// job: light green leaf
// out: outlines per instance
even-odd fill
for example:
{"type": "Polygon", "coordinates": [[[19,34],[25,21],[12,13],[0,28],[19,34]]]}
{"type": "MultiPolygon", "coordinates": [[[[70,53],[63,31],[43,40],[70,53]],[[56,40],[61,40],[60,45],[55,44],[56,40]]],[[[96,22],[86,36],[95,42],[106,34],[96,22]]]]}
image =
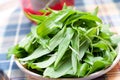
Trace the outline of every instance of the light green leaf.
{"type": "Polygon", "coordinates": [[[77,55],[76,54],[72,53],[71,59],[72,57],[71,61],[72,59],[72,65],[74,74],[76,74],[77,70],[77,62],[78,64],[77,55]]]}
{"type": "Polygon", "coordinates": [[[65,53],[68,47],[73,36],[74,32],[72,28],[67,28],[65,35],[65,37],[62,41],[59,46],[58,50],[57,54],[58,52],[57,56],[54,66],[55,67],[57,67],[58,64],[65,53]]]}
{"type": "Polygon", "coordinates": [[[70,59],[66,60],[63,64],[63,66],[62,64],[59,68],[58,67],[56,71],[54,68],[54,66],[53,66],[46,68],[46,69],[43,74],[43,76],[53,78],[58,78],[65,75],[66,73],[67,75],[67,73],[72,67],[71,60],[70,59]]]}
{"type": "Polygon", "coordinates": [[[98,60],[94,62],[93,66],[91,66],[90,71],[89,70],[88,74],[95,72],[104,68],[105,68],[108,63],[104,61],[100,60],[98,60]]]}
{"type": "Polygon", "coordinates": [[[89,69],[89,65],[86,63],[82,63],[84,64],[81,64],[77,74],[79,76],[77,77],[82,77],[86,75],[89,69]]]}
{"type": "Polygon", "coordinates": [[[56,57],[56,53],[54,53],[49,59],[41,62],[36,63],[32,63],[35,64],[37,67],[42,68],[46,68],[52,64],[53,64],[54,60],[55,62],[56,57]]]}
{"type": "Polygon", "coordinates": [[[100,27],[94,27],[90,29],[85,33],[89,38],[96,36],[94,35],[97,35],[97,29],[100,27]]]}
{"type": "Polygon", "coordinates": [[[79,52],[80,58],[79,56],[79,60],[83,60],[82,59],[85,54],[85,53],[89,47],[89,44],[86,39],[85,41],[81,43],[79,50],[81,50],[79,52]]]}
{"type": "Polygon", "coordinates": [[[71,56],[71,59],[72,59],[72,67],[73,67],[74,74],[77,72],[77,63],[79,59],[78,59],[79,57],[76,57],[79,56],[79,34],[74,34],[73,38],[72,37],[71,44],[72,44],[72,47],[69,48],[72,50],[72,56],[71,56]],[[73,48],[72,48],[73,47],[73,48]]]}
{"type": "Polygon", "coordinates": [[[109,49],[108,45],[104,42],[102,41],[100,41],[91,45],[94,47],[96,47],[101,49],[102,50],[108,50],[109,49]]]}
{"type": "Polygon", "coordinates": [[[101,19],[94,15],[84,15],[79,18],[81,19],[85,19],[95,21],[101,23],[102,23],[101,19]]]}

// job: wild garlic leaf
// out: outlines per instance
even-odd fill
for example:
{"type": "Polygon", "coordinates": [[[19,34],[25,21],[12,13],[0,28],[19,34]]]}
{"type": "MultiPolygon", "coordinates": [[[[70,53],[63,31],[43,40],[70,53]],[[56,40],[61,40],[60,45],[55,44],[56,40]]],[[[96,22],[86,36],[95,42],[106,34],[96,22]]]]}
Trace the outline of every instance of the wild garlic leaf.
{"type": "Polygon", "coordinates": [[[72,63],[73,73],[76,74],[77,70],[78,61],[77,56],[76,54],[72,53],[71,57],[72,63]]]}
{"type": "Polygon", "coordinates": [[[51,67],[46,68],[43,74],[43,76],[53,78],[58,78],[65,75],[66,73],[67,75],[67,73],[72,67],[71,60],[69,59],[67,60],[63,63],[64,64],[59,67],[59,69],[58,67],[55,71],[54,66],[49,66],[51,67]]]}
{"type": "Polygon", "coordinates": [[[84,15],[79,18],[81,19],[85,19],[97,22],[102,23],[101,19],[96,16],[92,15],[84,15]]]}
{"type": "Polygon", "coordinates": [[[37,27],[37,32],[38,36],[42,36],[40,37],[47,35],[48,34],[57,28],[62,28],[63,24],[63,23],[67,18],[68,17],[72,14],[74,13],[74,12],[68,9],[67,10],[63,10],[58,13],[53,15],[48,18],[37,27]]]}
{"type": "Polygon", "coordinates": [[[97,62],[96,60],[92,66],[91,66],[89,71],[87,75],[94,72],[98,71],[106,67],[106,64],[107,62],[101,60],[97,60],[97,62]]]}
{"type": "Polygon", "coordinates": [[[82,59],[85,54],[85,53],[89,47],[89,42],[88,44],[87,40],[86,40],[80,44],[79,51],[79,56],[80,54],[79,60],[83,60],[82,59]]]}
{"type": "Polygon", "coordinates": [[[102,41],[100,41],[91,45],[94,47],[96,47],[101,49],[102,50],[109,50],[109,49],[108,45],[104,42],[102,41]]]}
{"type": "Polygon", "coordinates": [[[53,49],[54,51],[55,47],[57,47],[63,39],[64,37],[63,38],[64,32],[66,28],[64,28],[60,31],[50,40],[49,49],[48,48],[44,48],[41,46],[40,46],[30,55],[22,59],[19,60],[23,61],[27,61],[30,60],[35,59],[44,55],[49,54],[53,49]]]}
{"type": "Polygon", "coordinates": [[[54,67],[58,67],[57,66],[63,56],[67,50],[67,49],[69,46],[71,40],[74,34],[74,32],[72,28],[67,28],[66,31],[64,39],[63,39],[58,48],[58,50],[57,54],[58,52],[57,56],[54,66],[54,67]],[[64,45],[65,45],[65,46],[64,47],[64,45]]]}
{"type": "Polygon", "coordinates": [[[81,64],[81,65],[78,71],[79,71],[77,75],[79,76],[77,77],[82,77],[86,75],[89,69],[89,65],[86,63],[85,63],[81,64]]]}
{"type": "Polygon", "coordinates": [[[30,34],[29,34],[19,43],[19,47],[20,47],[24,49],[25,49],[26,52],[30,54],[37,48],[39,44],[37,43],[35,38],[31,32],[30,34]]]}
{"type": "Polygon", "coordinates": [[[78,34],[74,34],[72,39],[71,42],[72,47],[69,46],[72,51],[71,57],[73,70],[74,71],[74,75],[77,71],[77,67],[79,59],[78,55],[79,56],[80,56],[79,53],[79,34],[77,33],[78,34]]]}
{"type": "Polygon", "coordinates": [[[41,16],[32,14],[30,13],[26,13],[25,11],[25,14],[29,19],[33,21],[37,24],[40,24],[41,23],[48,18],[48,16],[42,15],[41,16]]]}
{"type": "Polygon", "coordinates": [[[12,47],[8,49],[8,56],[6,57],[10,58],[13,53],[17,58],[22,58],[27,56],[28,54],[23,48],[19,47],[18,43],[17,45],[13,46],[12,47]],[[23,55],[23,53],[24,53],[24,54],[23,55]]]}
{"type": "Polygon", "coordinates": [[[33,63],[34,65],[40,68],[46,68],[50,66],[52,64],[53,64],[56,58],[56,53],[54,53],[49,59],[41,62],[35,63],[33,63]]]}
{"type": "Polygon", "coordinates": [[[99,35],[97,33],[99,32],[97,31],[99,27],[94,27],[92,28],[87,31],[86,31],[85,35],[86,35],[90,38],[94,37],[95,35],[99,35]]]}

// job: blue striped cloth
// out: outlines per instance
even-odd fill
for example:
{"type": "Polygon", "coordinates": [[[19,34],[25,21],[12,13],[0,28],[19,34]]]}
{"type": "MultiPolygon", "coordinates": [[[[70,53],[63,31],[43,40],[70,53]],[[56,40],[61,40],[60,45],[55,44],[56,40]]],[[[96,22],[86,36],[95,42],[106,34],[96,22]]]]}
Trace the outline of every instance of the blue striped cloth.
{"type": "MultiPolygon", "coordinates": [[[[35,25],[29,21],[25,16],[21,8],[19,6],[11,15],[9,18],[9,20],[6,26],[0,26],[0,33],[1,31],[0,36],[0,69],[1,69],[7,74],[10,79],[11,80],[24,80],[26,79],[23,72],[19,69],[15,62],[14,61],[12,56],[10,59],[7,59],[7,54],[8,48],[12,46],[13,45],[17,44],[26,34],[30,32],[30,30],[31,26],[35,25]]],[[[117,28],[120,27],[120,0],[75,0],[75,5],[76,9],[83,11],[93,11],[97,6],[99,7],[99,11],[98,16],[102,19],[104,23],[112,25],[110,26],[113,27],[117,28]]],[[[110,77],[106,74],[94,80],[109,80],[107,79],[111,80],[107,77],[110,77]]],[[[119,69],[119,77],[120,75],[120,71],[119,69]]],[[[118,74],[118,73],[114,73],[114,74],[118,74]]],[[[120,69],[120,66],[118,68],[120,69]]],[[[120,31],[119,29],[118,32],[120,31]]],[[[1,22],[0,24],[2,24],[1,22]]]]}

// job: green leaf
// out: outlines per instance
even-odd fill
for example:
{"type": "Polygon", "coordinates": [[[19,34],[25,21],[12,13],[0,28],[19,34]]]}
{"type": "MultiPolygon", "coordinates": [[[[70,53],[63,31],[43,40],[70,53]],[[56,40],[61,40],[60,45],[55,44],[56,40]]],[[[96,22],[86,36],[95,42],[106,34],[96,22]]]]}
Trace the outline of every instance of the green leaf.
{"type": "MultiPolygon", "coordinates": [[[[95,21],[84,19],[82,19],[79,21],[78,22],[80,26],[81,27],[86,29],[87,30],[94,27],[98,26],[95,21]]],[[[75,24],[75,23],[74,22],[74,24],[75,24]]]]}
{"type": "Polygon", "coordinates": [[[105,61],[107,61],[111,63],[112,63],[115,57],[116,57],[116,53],[108,51],[106,51],[103,57],[105,61]]]}
{"type": "Polygon", "coordinates": [[[78,54],[79,55],[79,44],[81,44],[79,43],[80,42],[80,39],[79,38],[80,36],[79,36],[79,33],[76,34],[75,33],[71,41],[72,48],[73,48],[72,50],[74,54],[78,54]],[[73,49],[75,49],[73,50],[73,49]],[[75,51],[74,51],[75,50],[75,51]]]}
{"type": "Polygon", "coordinates": [[[106,64],[107,62],[100,60],[98,60],[94,62],[93,66],[91,66],[90,70],[87,75],[91,73],[95,72],[102,69],[106,67],[106,64]]]}
{"type": "Polygon", "coordinates": [[[85,15],[85,13],[81,13],[79,14],[74,14],[69,17],[66,22],[66,25],[68,25],[75,22],[79,20],[82,15],[85,15]]]}
{"type": "Polygon", "coordinates": [[[110,37],[111,35],[105,32],[102,32],[98,35],[101,37],[106,40],[110,40],[110,37]]]}
{"type": "Polygon", "coordinates": [[[65,37],[63,35],[66,28],[64,28],[60,31],[50,40],[49,45],[49,50],[48,48],[44,48],[41,46],[40,46],[30,55],[22,59],[19,60],[23,61],[27,61],[30,60],[35,59],[44,55],[49,54],[53,49],[54,51],[55,47],[57,47],[63,39],[65,37]]]}
{"type": "Polygon", "coordinates": [[[42,68],[46,68],[52,64],[53,64],[54,60],[55,62],[56,57],[56,53],[54,53],[49,59],[41,62],[36,63],[32,63],[35,64],[37,67],[42,68]]]}
{"type": "Polygon", "coordinates": [[[108,45],[104,42],[102,41],[100,41],[91,45],[94,47],[96,47],[101,49],[102,50],[109,50],[109,49],[108,45]]]}
{"type": "Polygon", "coordinates": [[[116,51],[116,53],[112,51],[110,53],[111,57],[111,61],[115,61],[114,60],[116,57],[118,53],[116,51]]]}
{"type": "Polygon", "coordinates": [[[48,48],[49,50],[49,44],[50,38],[48,37],[42,38],[42,37],[38,39],[37,38],[37,42],[41,45],[42,45],[43,48],[48,48]]]}
{"type": "Polygon", "coordinates": [[[102,23],[101,19],[94,15],[84,15],[79,18],[81,19],[85,19],[95,21],[101,23],[102,23]]]}
{"type": "Polygon", "coordinates": [[[95,61],[94,56],[90,54],[86,54],[85,58],[83,59],[85,63],[91,64],[90,65],[93,65],[93,63],[95,61]],[[94,61],[93,61],[94,60],[94,61]]]}
{"type": "Polygon", "coordinates": [[[10,57],[13,53],[15,56],[15,57],[20,58],[22,58],[28,55],[28,54],[23,48],[19,47],[18,43],[17,45],[13,46],[8,49],[8,53],[7,57],[10,58],[10,57]],[[23,53],[24,53],[24,54],[23,55],[23,53]]]}
{"type": "Polygon", "coordinates": [[[79,60],[83,60],[82,59],[85,54],[85,53],[89,47],[89,44],[86,39],[85,41],[81,43],[79,50],[80,50],[79,53],[80,57],[79,55],[79,60]]]}
{"type": "Polygon", "coordinates": [[[77,70],[77,64],[78,60],[77,59],[77,55],[73,53],[72,54],[71,59],[72,57],[71,61],[72,59],[72,65],[74,74],[76,74],[77,70]]]}
{"type": "Polygon", "coordinates": [[[74,71],[74,75],[77,71],[77,63],[79,59],[77,58],[80,58],[76,56],[79,56],[79,34],[74,34],[74,35],[71,41],[72,47],[69,46],[72,51],[72,56],[71,57],[73,70],[74,71]]]}
{"type": "Polygon", "coordinates": [[[31,17],[38,20],[42,22],[43,21],[47,19],[49,17],[44,15],[39,16],[41,15],[36,15],[30,14],[31,17]]]}
{"type": "Polygon", "coordinates": [[[64,64],[59,67],[59,69],[58,67],[55,71],[54,66],[49,66],[51,67],[46,68],[43,74],[43,76],[53,78],[58,78],[65,75],[66,73],[67,75],[67,73],[72,67],[71,60],[69,59],[67,60],[63,63],[64,64]]]}
{"type": "Polygon", "coordinates": [[[31,20],[38,24],[39,24],[48,18],[47,16],[43,15],[35,15],[30,13],[26,13],[25,11],[25,15],[31,20]]]}
{"type": "Polygon", "coordinates": [[[87,31],[86,31],[85,35],[86,35],[90,38],[94,37],[94,36],[99,34],[98,29],[100,28],[98,27],[94,27],[92,28],[87,31]]]}
{"type": "Polygon", "coordinates": [[[102,56],[98,56],[96,57],[92,54],[94,53],[88,52],[86,52],[86,54],[83,60],[84,61],[89,64],[92,65],[95,63],[93,62],[100,60],[100,61],[104,59],[102,56]]]}
{"type": "Polygon", "coordinates": [[[67,28],[66,30],[65,37],[60,44],[58,48],[58,50],[57,54],[58,52],[57,56],[54,66],[55,67],[57,67],[58,64],[65,53],[68,47],[73,36],[74,32],[72,28],[67,28]],[[65,45],[65,46],[64,47],[64,45],[65,45]]]}
{"type": "Polygon", "coordinates": [[[50,50],[46,49],[45,49],[41,46],[39,46],[32,54],[24,58],[18,59],[21,61],[26,61],[38,58],[51,52],[50,50]]]}
{"type": "Polygon", "coordinates": [[[29,34],[23,39],[22,40],[19,44],[19,47],[24,48],[22,49],[26,49],[24,50],[30,54],[31,53],[37,48],[38,44],[35,40],[36,40],[34,36],[30,33],[31,34],[29,34]]]}
{"type": "Polygon", "coordinates": [[[43,22],[39,25],[38,24],[37,31],[38,36],[42,36],[40,37],[47,35],[48,34],[57,28],[62,28],[63,24],[63,23],[67,18],[68,17],[72,14],[74,13],[74,12],[68,9],[67,10],[63,10],[58,13],[53,15],[48,18],[43,22]]]}
{"type": "Polygon", "coordinates": [[[83,63],[82,65],[81,63],[77,74],[79,78],[80,77],[84,77],[87,73],[89,69],[89,65],[87,63],[83,63]]]}

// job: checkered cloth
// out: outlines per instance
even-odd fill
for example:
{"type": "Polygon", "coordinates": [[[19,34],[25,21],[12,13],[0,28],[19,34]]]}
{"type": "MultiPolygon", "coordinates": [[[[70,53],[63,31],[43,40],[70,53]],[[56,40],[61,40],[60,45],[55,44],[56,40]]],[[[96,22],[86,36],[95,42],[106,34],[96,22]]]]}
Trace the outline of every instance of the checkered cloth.
{"type": "MultiPolygon", "coordinates": [[[[25,80],[25,78],[24,74],[17,66],[12,57],[9,59],[6,58],[8,49],[9,47],[18,43],[26,34],[30,32],[30,29],[34,24],[29,21],[24,15],[22,9],[19,7],[18,6],[14,12],[13,12],[9,18],[9,20],[7,24],[6,22],[6,26],[0,26],[0,58],[0,69],[1,69],[7,74],[10,79],[11,80],[25,80]]],[[[98,16],[102,19],[104,23],[109,24],[116,29],[120,27],[120,0],[75,0],[75,6],[78,10],[87,11],[93,11],[96,6],[100,7],[99,8],[99,11],[98,16]]],[[[120,64],[119,62],[116,66],[116,67],[106,74],[94,80],[120,80],[120,64]]],[[[117,31],[120,32],[120,30],[117,31]]],[[[2,24],[1,22],[0,24],[2,24]]]]}

